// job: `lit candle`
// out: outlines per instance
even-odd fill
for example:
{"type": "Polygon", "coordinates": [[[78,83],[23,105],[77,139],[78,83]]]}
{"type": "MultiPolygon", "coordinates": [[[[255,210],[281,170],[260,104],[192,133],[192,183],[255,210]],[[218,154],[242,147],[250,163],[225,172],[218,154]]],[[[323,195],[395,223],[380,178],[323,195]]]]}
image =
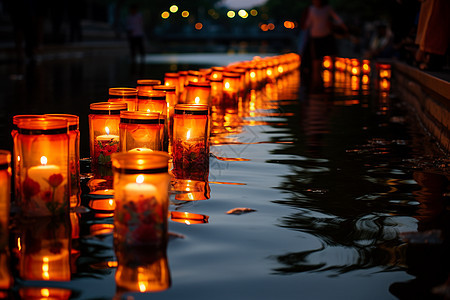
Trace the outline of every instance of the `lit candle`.
{"type": "Polygon", "coordinates": [[[134,183],[129,183],[125,185],[124,190],[124,197],[125,201],[144,201],[148,199],[150,199],[155,196],[156,192],[156,188],[153,184],[145,183],[144,182],[144,176],[139,174],[136,178],[136,182],[134,183]]]}
{"type": "Polygon", "coordinates": [[[110,161],[110,155],[115,152],[118,152],[119,148],[119,136],[117,135],[109,134],[111,130],[107,127],[105,127],[105,135],[100,135],[95,138],[96,142],[94,146],[94,158],[98,159],[99,163],[106,163],[110,161]]]}
{"type": "Polygon", "coordinates": [[[49,181],[50,176],[56,174],[61,174],[61,168],[55,165],[47,165],[48,160],[46,156],[41,156],[40,160],[41,164],[42,165],[30,167],[28,171],[28,178],[33,180],[39,184],[41,188],[41,189],[45,186],[49,184],[48,179],[49,181]]]}

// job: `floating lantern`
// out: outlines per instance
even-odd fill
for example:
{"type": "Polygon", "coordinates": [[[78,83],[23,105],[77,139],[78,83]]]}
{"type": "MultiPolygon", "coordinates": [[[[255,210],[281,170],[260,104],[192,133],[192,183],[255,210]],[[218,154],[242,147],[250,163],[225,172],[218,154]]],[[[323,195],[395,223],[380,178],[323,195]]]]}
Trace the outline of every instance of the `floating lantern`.
{"type": "Polygon", "coordinates": [[[111,154],[119,151],[119,134],[120,112],[126,110],[126,103],[99,102],[90,104],[91,113],[89,116],[90,144],[90,150],[93,166],[98,165],[111,165],[111,154]]]}
{"type": "Polygon", "coordinates": [[[323,59],[322,65],[324,69],[328,70],[332,69],[333,65],[333,62],[332,57],[328,56],[324,56],[323,59]]]}
{"type": "MultiPolygon", "coordinates": [[[[171,285],[170,272],[166,253],[164,247],[158,248],[144,249],[135,247],[127,248],[123,247],[123,248],[116,249],[116,255],[118,262],[117,269],[115,275],[115,280],[117,288],[117,294],[128,292],[138,292],[142,293],[147,292],[160,292],[168,289],[171,285]]],[[[116,298],[121,298],[120,296],[116,298]]]]}
{"type": "Polygon", "coordinates": [[[127,104],[127,110],[129,111],[133,111],[137,110],[137,89],[133,88],[118,87],[116,88],[110,88],[109,91],[109,98],[108,102],[112,102],[125,103],[127,104]]]}
{"type": "Polygon", "coordinates": [[[205,81],[201,82],[194,82],[190,81],[188,85],[185,88],[186,94],[185,99],[183,103],[190,104],[196,104],[209,105],[210,101],[211,88],[210,83],[205,81]]]}
{"type": "Polygon", "coordinates": [[[138,91],[138,110],[151,113],[160,113],[160,137],[161,149],[167,150],[168,146],[168,139],[167,116],[167,106],[166,93],[161,91],[138,91]]]}
{"type": "Polygon", "coordinates": [[[391,65],[387,64],[377,64],[378,74],[378,76],[380,79],[385,78],[389,80],[390,80],[391,76],[391,65]]]}
{"type": "Polygon", "coordinates": [[[180,82],[179,77],[180,77],[178,73],[165,73],[164,81],[164,85],[169,86],[175,86],[176,90],[176,94],[178,98],[179,95],[180,87],[180,82]]]}
{"type": "Polygon", "coordinates": [[[160,139],[160,113],[151,113],[139,111],[131,112],[123,111],[120,115],[119,133],[120,139],[120,152],[151,152],[155,150],[162,150],[160,139]]]}
{"type": "Polygon", "coordinates": [[[46,114],[46,116],[51,116],[65,119],[68,121],[69,147],[69,167],[70,195],[70,207],[73,208],[79,206],[81,201],[80,174],[80,166],[79,162],[80,158],[80,142],[79,121],[79,117],[75,115],[65,114],[46,114]]]}
{"type": "Polygon", "coordinates": [[[180,104],[175,107],[173,145],[173,155],[174,173],[177,178],[188,179],[195,179],[202,180],[208,175],[209,167],[209,114],[207,105],[180,104]]]}
{"type": "Polygon", "coordinates": [[[18,152],[18,157],[20,157],[18,170],[15,174],[20,185],[20,200],[19,205],[24,215],[37,216],[44,216],[68,213],[70,188],[68,184],[69,172],[68,164],[69,162],[69,147],[68,124],[66,119],[44,116],[37,118],[24,118],[19,120],[18,125],[18,131],[15,148],[18,152]]]}
{"type": "Polygon", "coordinates": [[[223,75],[223,94],[222,103],[224,107],[228,109],[233,108],[237,108],[238,102],[238,96],[240,84],[240,75],[236,73],[226,72],[223,75]]]}
{"type": "Polygon", "coordinates": [[[154,86],[154,90],[156,91],[165,92],[166,97],[167,111],[167,116],[166,121],[165,119],[167,129],[168,137],[168,141],[170,142],[172,138],[173,128],[173,121],[174,109],[178,101],[178,99],[176,93],[176,88],[175,86],[163,85],[157,85],[159,86],[154,86]]]}
{"type": "MultiPolygon", "coordinates": [[[[8,224],[10,208],[11,192],[10,190],[11,186],[11,177],[12,173],[11,164],[11,153],[6,150],[0,150],[0,214],[0,253],[8,244],[8,224]]],[[[1,287],[1,275],[0,277],[0,289],[1,287]]]]}
{"type": "Polygon", "coordinates": [[[118,153],[113,155],[114,188],[115,194],[116,207],[114,219],[114,237],[115,245],[149,245],[158,246],[165,245],[167,238],[168,192],[170,177],[168,173],[168,165],[169,155],[165,152],[155,151],[151,153],[136,153],[128,152],[118,153]]]}
{"type": "Polygon", "coordinates": [[[137,80],[137,90],[140,91],[149,91],[153,90],[153,87],[157,85],[161,85],[161,81],[160,80],[150,79],[141,79],[137,80]]]}
{"type": "Polygon", "coordinates": [[[70,241],[71,237],[70,230],[71,225],[68,218],[40,218],[39,220],[35,220],[20,225],[21,233],[21,237],[19,264],[19,269],[20,277],[25,280],[63,281],[69,281],[71,276],[70,263],[70,241]]]}
{"type": "Polygon", "coordinates": [[[219,81],[223,80],[222,79],[222,76],[223,72],[227,69],[224,67],[212,67],[211,69],[210,80],[219,81]]]}
{"type": "Polygon", "coordinates": [[[370,61],[368,60],[363,60],[362,63],[362,73],[365,74],[369,74],[371,70],[370,63],[370,61]]]}

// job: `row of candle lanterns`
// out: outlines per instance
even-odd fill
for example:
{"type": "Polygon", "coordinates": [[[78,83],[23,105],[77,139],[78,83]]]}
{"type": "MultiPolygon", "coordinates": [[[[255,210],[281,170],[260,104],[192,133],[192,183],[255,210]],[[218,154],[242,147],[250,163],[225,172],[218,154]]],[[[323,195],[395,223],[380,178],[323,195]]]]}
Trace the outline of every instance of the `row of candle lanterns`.
{"type": "MultiPolygon", "coordinates": [[[[272,82],[298,68],[300,61],[296,54],[288,54],[269,58],[256,58],[252,61],[236,63],[226,67],[215,67],[207,70],[166,73],[164,85],[157,80],[139,80],[136,88],[110,88],[108,101],[90,104],[89,127],[90,155],[93,169],[104,166],[110,167],[114,175],[113,185],[114,203],[108,202],[114,210],[114,241],[116,247],[141,245],[164,247],[167,237],[168,197],[172,174],[176,179],[192,181],[191,190],[195,192],[195,181],[201,182],[207,179],[209,167],[212,103],[233,110],[238,106],[238,99],[243,93],[260,87],[267,82],[272,82]]],[[[0,203],[5,206],[0,217],[1,237],[7,237],[9,212],[11,177],[14,169],[14,204],[19,207],[22,215],[43,220],[68,213],[70,209],[80,205],[80,158],[79,151],[80,137],[78,116],[66,114],[48,114],[44,115],[18,115],[13,117],[13,130],[14,150],[13,160],[9,151],[0,151],[0,180],[7,183],[0,187],[0,203]]],[[[173,212],[169,215],[174,221],[207,222],[208,216],[196,214],[173,212]]],[[[42,269],[39,274],[23,275],[26,280],[67,280],[67,271],[61,270],[58,279],[42,269]]],[[[51,258],[48,254],[38,258],[47,270],[62,262],[51,258]]],[[[118,270],[116,276],[129,277],[125,269],[118,270]]],[[[145,291],[144,286],[138,286],[136,290],[145,291]]],[[[121,259],[124,249],[118,256],[119,264],[121,259]]]]}

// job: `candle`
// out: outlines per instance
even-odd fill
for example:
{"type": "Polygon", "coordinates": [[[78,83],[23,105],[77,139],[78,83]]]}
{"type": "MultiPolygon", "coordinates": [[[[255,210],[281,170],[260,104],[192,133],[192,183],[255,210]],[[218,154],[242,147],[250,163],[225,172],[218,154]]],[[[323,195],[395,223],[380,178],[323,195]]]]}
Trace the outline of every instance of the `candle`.
{"type": "Polygon", "coordinates": [[[111,154],[117,152],[118,152],[120,139],[118,135],[119,131],[120,113],[127,110],[127,103],[107,102],[90,103],[91,114],[89,116],[90,144],[90,153],[91,153],[93,172],[101,165],[105,165],[109,166],[111,163],[111,154]]]}
{"type": "Polygon", "coordinates": [[[69,171],[69,146],[68,123],[67,119],[44,116],[38,118],[20,119],[18,126],[17,148],[20,154],[19,170],[16,174],[20,183],[20,200],[18,201],[24,215],[45,216],[68,213],[69,194],[70,188],[68,185],[69,171]]]}
{"type": "Polygon", "coordinates": [[[204,105],[199,105],[187,104],[185,105],[177,105],[175,108],[173,146],[173,157],[174,169],[173,171],[177,179],[188,179],[205,180],[209,173],[209,146],[208,142],[209,134],[208,107],[204,105]]]}
{"type": "Polygon", "coordinates": [[[114,88],[109,88],[109,97],[108,102],[112,102],[125,103],[127,104],[127,110],[130,111],[135,111],[137,106],[137,89],[133,88],[121,87],[118,87],[114,88]]]}
{"type": "Polygon", "coordinates": [[[148,148],[135,148],[128,151],[129,152],[153,152],[153,150],[148,148]]]}
{"type": "Polygon", "coordinates": [[[150,245],[155,246],[164,244],[167,239],[168,188],[170,180],[168,173],[168,161],[169,157],[167,153],[159,151],[152,152],[127,152],[115,153],[112,157],[112,163],[114,175],[114,187],[115,193],[114,197],[116,204],[114,220],[114,241],[116,246],[125,245],[150,245]]]}
{"type": "Polygon", "coordinates": [[[139,111],[134,112],[121,112],[119,128],[120,140],[120,151],[123,152],[131,151],[136,152],[140,152],[156,150],[161,150],[162,145],[160,140],[161,134],[160,113],[150,113],[139,111]]]}
{"type": "Polygon", "coordinates": [[[99,163],[104,164],[108,163],[110,160],[110,155],[113,153],[118,152],[119,148],[119,135],[108,134],[110,133],[109,127],[105,127],[105,135],[100,135],[95,138],[96,142],[94,148],[94,158],[96,157],[99,163]]]}

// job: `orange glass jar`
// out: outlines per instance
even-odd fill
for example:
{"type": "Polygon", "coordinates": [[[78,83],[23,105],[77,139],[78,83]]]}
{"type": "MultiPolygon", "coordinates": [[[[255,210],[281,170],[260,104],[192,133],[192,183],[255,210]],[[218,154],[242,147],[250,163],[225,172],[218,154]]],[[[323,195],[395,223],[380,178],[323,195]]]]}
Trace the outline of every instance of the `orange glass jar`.
{"type": "Polygon", "coordinates": [[[168,134],[167,121],[167,106],[166,93],[161,91],[138,91],[138,111],[141,111],[155,113],[160,113],[160,140],[162,149],[167,150],[168,144],[168,134]]]}
{"type": "Polygon", "coordinates": [[[70,185],[70,207],[73,208],[79,206],[81,201],[80,174],[80,140],[79,121],[79,117],[75,115],[65,114],[46,114],[46,116],[51,116],[66,119],[68,122],[69,146],[69,169],[70,179],[69,177],[70,185]]]}
{"type": "Polygon", "coordinates": [[[175,86],[163,85],[157,85],[159,86],[154,86],[154,91],[166,92],[165,93],[166,97],[167,109],[167,116],[166,120],[168,136],[168,140],[170,141],[172,136],[173,128],[173,122],[174,108],[177,103],[178,103],[178,99],[176,93],[176,88],[175,86]]]}
{"type": "Polygon", "coordinates": [[[120,114],[119,134],[120,144],[120,152],[151,152],[157,150],[161,150],[160,133],[160,117],[159,113],[151,113],[138,111],[134,112],[129,112],[125,111],[120,114]]]}
{"type": "Polygon", "coordinates": [[[174,129],[172,145],[173,145],[173,163],[174,167],[173,172],[178,179],[186,179],[203,180],[209,173],[209,111],[208,106],[204,105],[186,104],[180,104],[175,107],[174,122],[174,129]]]}
{"type": "Polygon", "coordinates": [[[119,134],[120,112],[127,110],[127,106],[125,103],[103,102],[91,103],[90,106],[91,113],[89,116],[90,150],[92,162],[92,166],[101,165],[111,165],[111,154],[119,151],[119,134]]]}
{"type": "Polygon", "coordinates": [[[169,86],[175,86],[176,90],[176,93],[177,97],[178,97],[180,89],[179,84],[180,86],[179,79],[179,74],[177,73],[165,73],[164,80],[164,85],[169,86]]]}
{"type": "Polygon", "coordinates": [[[18,125],[18,131],[15,148],[18,152],[19,167],[14,176],[19,176],[17,180],[20,184],[20,199],[19,204],[22,214],[29,216],[47,216],[68,213],[70,191],[69,178],[69,146],[68,123],[66,119],[43,116],[38,118],[24,118],[19,120],[18,125]]]}
{"type": "Polygon", "coordinates": [[[108,102],[113,102],[126,103],[127,105],[127,110],[130,111],[134,111],[138,109],[136,109],[137,103],[137,89],[133,88],[120,87],[117,87],[113,88],[109,88],[109,98],[108,102]]]}
{"type": "Polygon", "coordinates": [[[209,82],[205,81],[201,82],[194,82],[190,81],[186,87],[186,97],[184,102],[182,103],[189,104],[196,104],[209,105],[210,103],[211,86],[209,82]]]}
{"type": "Polygon", "coordinates": [[[225,72],[223,75],[223,97],[222,101],[223,105],[227,108],[232,107],[236,107],[238,103],[238,96],[240,85],[240,74],[229,72],[225,72]]]}
{"type": "Polygon", "coordinates": [[[168,164],[169,156],[166,152],[158,151],[148,153],[125,152],[115,153],[112,157],[112,164],[114,176],[114,198],[116,202],[116,206],[114,220],[114,246],[119,247],[124,245],[131,246],[147,245],[156,246],[161,246],[166,244],[167,240],[167,224],[169,197],[169,190],[170,176],[168,172],[168,164]]]}
{"type": "Polygon", "coordinates": [[[137,90],[140,91],[149,91],[153,90],[153,87],[157,85],[161,85],[161,81],[160,80],[152,79],[141,79],[137,80],[137,90]]]}
{"type": "Polygon", "coordinates": [[[0,253],[8,244],[8,228],[10,207],[11,193],[11,178],[12,174],[11,163],[11,153],[6,150],[0,150],[0,214],[0,253]]]}

